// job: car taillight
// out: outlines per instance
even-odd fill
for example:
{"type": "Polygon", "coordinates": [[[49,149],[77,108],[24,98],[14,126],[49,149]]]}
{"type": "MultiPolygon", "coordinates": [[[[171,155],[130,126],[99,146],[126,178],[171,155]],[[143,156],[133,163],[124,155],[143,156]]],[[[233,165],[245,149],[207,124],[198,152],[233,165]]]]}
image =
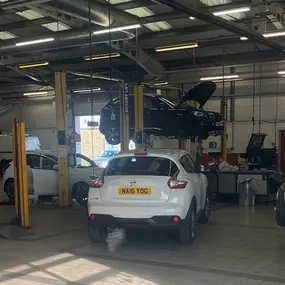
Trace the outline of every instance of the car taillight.
{"type": "Polygon", "coordinates": [[[90,188],[100,188],[104,185],[104,181],[102,179],[98,179],[96,180],[92,180],[90,184],[90,188]]]}
{"type": "Polygon", "coordinates": [[[187,183],[186,181],[181,181],[177,180],[177,178],[175,177],[173,177],[169,179],[167,185],[168,183],[168,187],[171,189],[184,189],[186,187],[187,183]]]}

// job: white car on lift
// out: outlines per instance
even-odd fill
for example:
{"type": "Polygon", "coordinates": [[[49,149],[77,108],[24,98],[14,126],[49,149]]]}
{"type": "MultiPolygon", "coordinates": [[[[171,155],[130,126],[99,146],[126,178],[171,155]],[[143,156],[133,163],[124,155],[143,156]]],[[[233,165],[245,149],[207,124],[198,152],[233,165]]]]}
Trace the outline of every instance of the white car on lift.
{"type": "MultiPolygon", "coordinates": [[[[58,177],[57,164],[57,156],[55,153],[49,152],[28,151],[26,156],[27,160],[28,190],[30,196],[36,196],[40,198],[47,197],[58,196],[58,182],[57,175],[58,177]]],[[[97,166],[92,160],[80,154],[76,154],[77,164],[75,167],[69,166],[69,183],[72,197],[80,204],[86,204],[89,188],[90,181],[97,178],[101,175],[102,169],[97,166]]],[[[3,181],[4,191],[8,197],[12,200],[14,199],[14,166],[12,161],[6,170],[3,176],[3,181]]]]}
{"type": "Polygon", "coordinates": [[[89,237],[93,242],[106,240],[109,228],[150,228],[155,227],[172,229],[177,231],[180,244],[192,244],[195,238],[196,221],[207,222],[210,216],[211,204],[207,191],[208,182],[206,176],[198,170],[190,154],[182,150],[172,149],[149,149],[145,151],[133,151],[121,152],[110,160],[107,167],[100,178],[91,182],[88,197],[88,223],[89,237]]]}

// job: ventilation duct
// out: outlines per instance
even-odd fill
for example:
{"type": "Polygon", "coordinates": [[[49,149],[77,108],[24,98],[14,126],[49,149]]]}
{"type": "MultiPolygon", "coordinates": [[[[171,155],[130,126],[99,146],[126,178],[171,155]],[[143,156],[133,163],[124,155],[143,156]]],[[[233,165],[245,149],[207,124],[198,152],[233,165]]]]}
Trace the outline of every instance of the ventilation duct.
{"type": "Polygon", "coordinates": [[[61,0],[56,4],[50,4],[52,5],[44,4],[39,6],[45,9],[53,11],[57,11],[75,18],[88,22],[89,20],[89,15],[91,15],[91,23],[104,27],[108,27],[114,23],[114,19],[111,15],[109,20],[109,14],[107,10],[103,8],[98,5],[90,4],[90,14],[89,11],[89,2],[85,0],[61,0]]]}

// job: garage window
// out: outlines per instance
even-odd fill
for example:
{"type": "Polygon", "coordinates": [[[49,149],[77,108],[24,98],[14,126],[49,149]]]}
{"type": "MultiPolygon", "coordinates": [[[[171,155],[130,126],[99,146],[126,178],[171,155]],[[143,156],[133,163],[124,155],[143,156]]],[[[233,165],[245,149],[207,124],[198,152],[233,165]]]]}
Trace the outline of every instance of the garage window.
{"type": "Polygon", "coordinates": [[[27,158],[27,165],[31,167],[32,168],[36,169],[40,169],[41,167],[40,163],[41,161],[41,157],[38,155],[28,155],[27,158]]]}
{"type": "Polygon", "coordinates": [[[42,169],[48,170],[52,170],[55,164],[56,166],[57,164],[57,162],[47,157],[42,157],[42,169]]]}
{"type": "Polygon", "coordinates": [[[105,173],[105,176],[126,175],[136,175],[159,176],[169,176],[167,177],[174,176],[178,172],[178,168],[176,164],[170,160],[166,158],[156,157],[145,157],[133,156],[131,157],[122,157],[114,159],[110,161],[105,173]]]}

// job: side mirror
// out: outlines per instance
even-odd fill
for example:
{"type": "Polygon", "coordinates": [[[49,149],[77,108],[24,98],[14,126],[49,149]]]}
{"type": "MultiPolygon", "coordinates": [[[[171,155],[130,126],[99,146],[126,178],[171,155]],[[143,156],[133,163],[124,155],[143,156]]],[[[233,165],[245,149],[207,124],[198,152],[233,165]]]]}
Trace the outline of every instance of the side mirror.
{"type": "Polygon", "coordinates": [[[58,165],[54,165],[53,167],[53,171],[54,170],[58,171],[58,165]]]}

